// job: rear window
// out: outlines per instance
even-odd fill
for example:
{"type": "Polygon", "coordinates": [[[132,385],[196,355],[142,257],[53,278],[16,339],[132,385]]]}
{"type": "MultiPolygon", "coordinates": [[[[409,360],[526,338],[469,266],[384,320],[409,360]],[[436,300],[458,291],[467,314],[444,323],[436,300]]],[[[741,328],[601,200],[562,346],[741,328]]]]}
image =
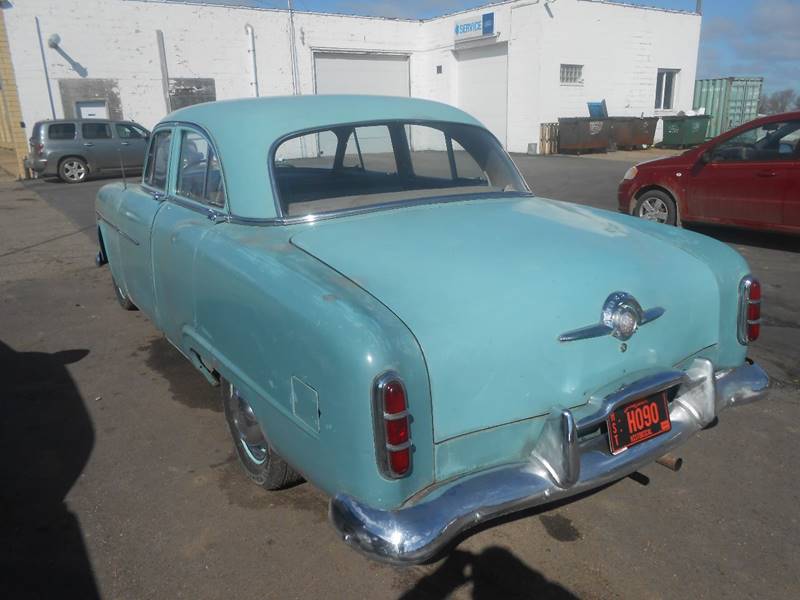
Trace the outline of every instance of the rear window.
{"type": "Polygon", "coordinates": [[[283,215],[293,217],[321,214],[408,201],[421,201],[450,196],[482,194],[498,196],[528,192],[527,187],[508,156],[493,136],[482,128],[463,124],[438,122],[424,123],[393,122],[357,124],[325,129],[288,139],[278,146],[273,157],[273,171],[283,215]]]}
{"type": "Polygon", "coordinates": [[[109,124],[105,123],[84,123],[82,126],[82,135],[84,139],[107,139],[111,138],[111,130],[109,124]]]}
{"type": "MultiPolygon", "coordinates": [[[[76,132],[76,127],[74,123],[59,123],[55,124],[48,125],[48,139],[53,140],[70,140],[75,138],[76,132]]],[[[37,137],[35,133],[33,137],[37,137]]]]}

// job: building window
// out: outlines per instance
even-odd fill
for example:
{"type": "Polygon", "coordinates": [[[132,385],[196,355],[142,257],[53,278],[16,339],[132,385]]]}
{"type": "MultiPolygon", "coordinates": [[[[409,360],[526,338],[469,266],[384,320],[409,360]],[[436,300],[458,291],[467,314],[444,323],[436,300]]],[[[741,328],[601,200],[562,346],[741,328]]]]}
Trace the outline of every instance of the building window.
{"type": "Polygon", "coordinates": [[[583,75],[582,73],[583,65],[569,64],[560,64],[560,84],[577,85],[583,84],[583,75]]]}
{"type": "Polygon", "coordinates": [[[678,70],[670,69],[659,69],[657,75],[656,93],[655,102],[655,109],[661,109],[668,110],[673,108],[674,102],[674,97],[677,79],[678,70]]]}

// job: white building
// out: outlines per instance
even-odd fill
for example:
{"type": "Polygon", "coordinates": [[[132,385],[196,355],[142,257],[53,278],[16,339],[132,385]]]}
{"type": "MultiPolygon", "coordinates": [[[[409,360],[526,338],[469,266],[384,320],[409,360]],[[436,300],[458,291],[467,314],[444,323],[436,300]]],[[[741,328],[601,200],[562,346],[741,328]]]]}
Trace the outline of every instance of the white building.
{"type": "Polygon", "coordinates": [[[699,14],[591,0],[518,0],[486,5],[480,8],[422,21],[310,13],[213,5],[213,1],[191,4],[134,0],[84,0],[77,2],[42,0],[11,0],[1,4],[24,124],[29,128],[39,119],[94,115],[133,119],[150,128],[172,108],[203,100],[302,93],[360,93],[408,95],[438,100],[464,108],[486,124],[510,151],[523,152],[539,140],[540,124],[571,116],[588,116],[587,101],[605,100],[610,115],[664,115],[691,108],[701,22],[699,14]]]}

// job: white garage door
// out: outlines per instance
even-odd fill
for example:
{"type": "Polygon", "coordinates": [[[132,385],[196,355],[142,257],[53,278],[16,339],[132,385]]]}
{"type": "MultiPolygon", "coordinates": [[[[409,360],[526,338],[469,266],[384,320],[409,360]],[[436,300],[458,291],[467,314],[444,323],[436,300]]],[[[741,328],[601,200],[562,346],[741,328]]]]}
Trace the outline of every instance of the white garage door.
{"type": "Polygon", "coordinates": [[[455,51],[458,64],[458,106],[471,114],[483,123],[498,139],[506,147],[507,109],[507,44],[503,43],[455,51]]]}
{"type": "Polygon", "coordinates": [[[317,94],[359,94],[409,96],[409,64],[407,56],[343,53],[315,53],[314,57],[317,94]]]}

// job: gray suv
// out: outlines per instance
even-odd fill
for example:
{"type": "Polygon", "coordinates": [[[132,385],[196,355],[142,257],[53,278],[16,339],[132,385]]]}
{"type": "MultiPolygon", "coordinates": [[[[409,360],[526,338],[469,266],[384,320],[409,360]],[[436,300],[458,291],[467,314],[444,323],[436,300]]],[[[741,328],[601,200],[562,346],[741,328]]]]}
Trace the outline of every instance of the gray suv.
{"type": "Polygon", "coordinates": [[[135,122],[98,119],[73,119],[67,120],[39,121],[34,125],[30,141],[30,154],[25,160],[25,166],[41,176],[56,176],[68,183],[78,183],[84,181],[88,176],[103,173],[118,173],[124,168],[126,172],[142,171],[146,146],[150,133],[143,127],[135,122]]]}

